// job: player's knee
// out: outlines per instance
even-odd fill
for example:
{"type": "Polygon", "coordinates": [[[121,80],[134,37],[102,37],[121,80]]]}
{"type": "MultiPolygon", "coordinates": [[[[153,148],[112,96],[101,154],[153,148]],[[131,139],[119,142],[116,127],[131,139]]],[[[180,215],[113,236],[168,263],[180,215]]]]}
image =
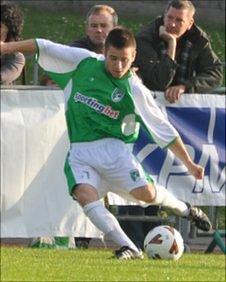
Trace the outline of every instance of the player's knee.
{"type": "Polygon", "coordinates": [[[98,194],[95,188],[90,185],[86,184],[79,184],[74,188],[73,193],[74,199],[75,197],[80,204],[80,205],[84,207],[87,204],[94,201],[97,201],[99,198],[98,194]]]}
{"type": "Polygon", "coordinates": [[[148,184],[148,185],[137,188],[134,189],[130,192],[132,196],[138,200],[143,201],[147,203],[151,203],[155,198],[156,196],[156,192],[154,186],[150,184],[148,184]]]}

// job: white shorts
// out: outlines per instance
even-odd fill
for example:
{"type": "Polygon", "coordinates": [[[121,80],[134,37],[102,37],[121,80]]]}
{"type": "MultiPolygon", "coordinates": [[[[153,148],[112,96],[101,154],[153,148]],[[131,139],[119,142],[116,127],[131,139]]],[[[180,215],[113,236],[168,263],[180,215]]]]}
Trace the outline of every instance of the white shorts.
{"type": "Polygon", "coordinates": [[[133,199],[132,196],[129,196],[129,192],[135,188],[145,185],[148,183],[153,181],[149,175],[144,170],[139,162],[129,150],[127,145],[122,140],[111,138],[108,138],[90,142],[75,143],[71,144],[71,148],[68,154],[65,165],[65,172],[69,188],[70,195],[77,184],[85,183],[92,185],[97,191],[100,198],[104,197],[108,192],[112,192],[128,199],[133,199]]]}

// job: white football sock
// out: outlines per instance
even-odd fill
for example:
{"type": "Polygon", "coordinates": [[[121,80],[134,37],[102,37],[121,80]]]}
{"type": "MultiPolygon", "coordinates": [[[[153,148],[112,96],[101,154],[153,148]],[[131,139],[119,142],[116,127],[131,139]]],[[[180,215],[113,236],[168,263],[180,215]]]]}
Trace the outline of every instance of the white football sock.
{"type": "Polygon", "coordinates": [[[185,202],[182,201],[178,199],[165,188],[162,186],[158,184],[156,184],[155,187],[156,192],[156,196],[151,205],[158,205],[172,209],[177,215],[184,216],[188,216],[189,212],[189,209],[185,202]]]}
{"type": "Polygon", "coordinates": [[[124,232],[121,228],[116,218],[106,209],[101,201],[95,201],[84,206],[83,208],[84,212],[86,215],[97,228],[105,234],[108,238],[112,239],[115,243],[121,247],[123,246],[127,246],[134,250],[137,252],[139,251],[135,245],[124,232]]]}

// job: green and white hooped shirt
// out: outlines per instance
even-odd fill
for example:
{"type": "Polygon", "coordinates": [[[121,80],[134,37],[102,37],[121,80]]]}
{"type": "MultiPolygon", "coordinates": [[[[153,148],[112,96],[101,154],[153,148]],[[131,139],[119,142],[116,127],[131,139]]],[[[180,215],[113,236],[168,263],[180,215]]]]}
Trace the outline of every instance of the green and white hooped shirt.
{"type": "Polygon", "coordinates": [[[38,50],[38,63],[48,74],[62,89],[65,95],[66,111],[66,116],[69,138],[71,143],[92,141],[104,138],[117,138],[122,140],[127,143],[132,143],[138,138],[140,123],[143,123],[153,139],[160,147],[167,147],[178,135],[178,133],[165,117],[154,101],[150,91],[144,86],[138,77],[130,72],[121,79],[114,78],[105,68],[105,60],[104,56],[84,49],[57,44],[47,40],[41,39],[36,39],[38,50]]]}

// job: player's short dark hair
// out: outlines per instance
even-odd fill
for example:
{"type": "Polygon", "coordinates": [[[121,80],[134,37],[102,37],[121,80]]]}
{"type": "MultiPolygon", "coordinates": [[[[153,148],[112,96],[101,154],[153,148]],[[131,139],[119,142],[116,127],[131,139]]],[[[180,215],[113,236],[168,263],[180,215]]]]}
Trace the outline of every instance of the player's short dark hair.
{"type": "Polygon", "coordinates": [[[24,22],[22,13],[19,7],[16,5],[2,4],[1,7],[1,23],[5,24],[7,26],[8,30],[7,39],[6,37],[6,42],[12,41],[16,41],[20,39],[21,34],[23,27],[24,22]]]}
{"type": "Polygon", "coordinates": [[[116,47],[114,48],[121,49],[127,47],[132,47],[136,48],[136,41],[133,32],[126,28],[119,26],[111,30],[108,35],[105,42],[105,49],[108,49],[110,45],[111,46],[116,47]]]}
{"type": "Polygon", "coordinates": [[[166,8],[166,11],[168,11],[170,7],[172,7],[176,9],[186,9],[192,12],[194,16],[196,9],[195,11],[195,7],[191,1],[183,0],[174,0],[169,2],[166,8]]]}

